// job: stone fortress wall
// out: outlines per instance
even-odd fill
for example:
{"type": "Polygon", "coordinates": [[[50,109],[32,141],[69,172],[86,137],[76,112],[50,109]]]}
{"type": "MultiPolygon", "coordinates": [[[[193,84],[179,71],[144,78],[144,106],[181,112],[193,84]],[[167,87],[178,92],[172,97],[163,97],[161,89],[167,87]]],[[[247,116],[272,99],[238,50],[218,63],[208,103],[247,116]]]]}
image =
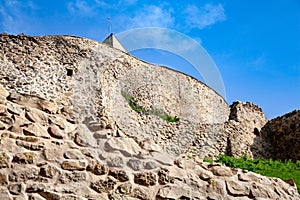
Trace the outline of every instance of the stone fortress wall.
{"type": "MultiPolygon", "coordinates": [[[[53,36],[31,37],[23,35],[15,36],[4,34],[0,35],[0,133],[1,137],[0,144],[1,149],[0,164],[0,196],[9,199],[90,199],[121,198],[160,199],[185,197],[194,198],[217,198],[225,197],[232,200],[236,197],[253,198],[277,198],[277,196],[296,199],[298,195],[294,185],[289,185],[278,179],[267,178],[254,174],[217,165],[207,165],[196,158],[215,157],[222,153],[237,156],[245,154],[255,157],[266,156],[267,152],[272,152],[271,144],[264,132],[268,123],[261,109],[251,103],[236,102],[229,107],[222,97],[204,84],[186,75],[161,67],[154,66],[139,60],[123,52],[97,42],[82,38],[67,36],[53,36]],[[122,91],[127,93],[135,99],[137,103],[147,109],[158,109],[172,116],[178,116],[180,120],[174,123],[167,122],[156,116],[140,114],[132,110],[122,95],[122,91]],[[194,160],[183,158],[196,156],[194,160]]],[[[297,122],[297,115],[292,114],[278,121],[276,127],[290,118],[297,122]]],[[[299,126],[295,126],[293,130],[299,130],[299,126]]],[[[289,131],[290,135],[299,132],[289,131]]]]}
{"type": "Polygon", "coordinates": [[[53,114],[58,110],[58,107],[46,100],[29,96],[16,100],[11,98],[11,94],[0,84],[0,199],[11,200],[15,199],[26,200],[87,200],[124,199],[128,200],[139,199],[145,200],[160,199],[270,199],[300,199],[296,186],[292,183],[287,183],[277,178],[270,178],[240,169],[231,169],[218,163],[211,164],[203,162],[197,157],[192,159],[182,156],[172,159],[170,155],[162,151],[160,147],[148,140],[142,141],[135,140],[110,129],[103,129],[99,131],[93,131],[86,127],[73,121],[74,113],[66,110],[60,113],[53,114]]]}
{"type": "Polygon", "coordinates": [[[200,82],[188,76],[162,67],[158,67],[141,61],[125,53],[112,48],[106,45],[85,39],[67,36],[63,37],[57,36],[34,37],[2,35],[1,65],[2,69],[0,75],[2,84],[12,93],[32,95],[48,100],[57,106],[57,112],[72,108],[73,112],[78,113],[77,120],[86,123],[99,123],[99,128],[104,127],[116,128],[128,136],[144,139],[151,138],[158,142],[168,151],[177,154],[188,152],[195,154],[201,152],[202,157],[210,157],[225,152],[226,137],[224,133],[224,123],[227,119],[229,114],[229,107],[222,97],[200,82]],[[147,115],[141,115],[131,109],[121,94],[122,90],[135,97],[139,104],[146,108],[152,108],[161,110],[171,116],[177,116],[181,119],[179,123],[169,123],[155,116],[147,115]]]}
{"type": "Polygon", "coordinates": [[[251,157],[261,157],[261,152],[263,152],[264,146],[263,146],[265,142],[261,140],[258,142],[254,143],[254,139],[261,139],[259,133],[262,127],[267,123],[267,119],[264,114],[262,110],[257,106],[252,103],[248,102],[245,103],[237,101],[232,104],[229,119],[225,124],[226,128],[226,131],[228,135],[228,141],[227,150],[226,154],[236,157],[240,157],[244,155],[247,155],[251,157]]]}
{"type": "MultiPolygon", "coordinates": [[[[202,157],[213,157],[225,153],[239,157],[246,154],[252,157],[272,157],[274,139],[270,140],[274,134],[278,137],[285,135],[286,140],[292,140],[296,145],[300,144],[297,138],[299,134],[299,117],[290,115],[268,122],[262,110],[252,103],[235,102],[229,107],[222,97],[204,84],[188,76],[166,68],[152,65],[139,60],[123,52],[101,43],[81,38],[69,36],[55,36],[29,37],[24,35],[14,36],[3,34],[0,38],[1,42],[0,81],[17,101],[26,96],[34,96],[47,100],[57,108],[52,113],[60,113],[66,110],[72,110],[76,115],[73,120],[99,128],[113,128],[133,138],[148,139],[154,140],[166,150],[174,155],[185,153],[202,157]],[[142,115],[132,110],[122,95],[122,90],[133,96],[140,105],[147,109],[153,108],[161,110],[172,116],[178,116],[181,120],[177,123],[169,123],[156,116],[142,115]],[[270,125],[276,122],[276,126],[270,125]]],[[[297,152],[283,154],[277,158],[283,158],[300,159],[297,152]]],[[[277,144],[281,147],[285,144],[277,144]]]]}
{"type": "Polygon", "coordinates": [[[296,160],[300,160],[300,110],[295,110],[291,112],[268,121],[266,125],[262,128],[261,133],[262,138],[270,144],[268,149],[268,153],[265,157],[269,158],[285,160],[286,159],[290,159],[294,161],[296,160]]]}

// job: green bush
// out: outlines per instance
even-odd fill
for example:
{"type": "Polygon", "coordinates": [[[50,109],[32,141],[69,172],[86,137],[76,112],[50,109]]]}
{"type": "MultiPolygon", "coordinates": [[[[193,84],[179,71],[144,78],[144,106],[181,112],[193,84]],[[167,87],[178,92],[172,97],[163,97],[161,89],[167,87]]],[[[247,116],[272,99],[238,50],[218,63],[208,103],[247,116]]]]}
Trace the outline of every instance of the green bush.
{"type": "Polygon", "coordinates": [[[166,114],[166,113],[159,109],[155,109],[147,110],[143,107],[139,105],[138,104],[135,100],[133,96],[130,95],[124,91],[121,91],[122,96],[123,96],[128,103],[131,109],[139,113],[139,114],[150,115],[150,114],[153,115],[157,116],[166,121],[171,122],[175,122],[179,121],[179,118],[176,116],[171,116],[166,114]]]}
{"type": "Polygon", "coordinates": [[[269,159],[256,159],[252,160],[246,156],[239,158],[229,157],[231,156],[220,155],[218,158],[217,162],[223,163],[224,164],[229,167],[234,168],[239,168],[247,170],[252,171],[259,174],[270,177],[275,177],[279,178],[283,180],[293,179],[297,186],[298,191],[300,194],[300,161],[293,162],[290,160],[282,161],[269,159]]]}

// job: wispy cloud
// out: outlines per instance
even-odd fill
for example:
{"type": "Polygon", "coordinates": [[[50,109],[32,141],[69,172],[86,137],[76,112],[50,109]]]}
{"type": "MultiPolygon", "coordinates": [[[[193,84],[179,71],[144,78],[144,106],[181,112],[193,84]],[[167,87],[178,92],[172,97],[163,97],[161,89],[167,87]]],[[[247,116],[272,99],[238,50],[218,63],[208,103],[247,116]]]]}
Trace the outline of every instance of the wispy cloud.
{"type": "Polygon", "coordinates": [[[215,5],[209,4],[207,4],[202,7],[198,7],[194,5],[190,5],[186,8],[184,13],[186,14],[186,24],[191,28],[203,29],[214,24],[218,22],[221,22],[226,20],[225,10],[221,4],[215,5]]]}
{"type": "Polygon", "coordinates": [[[71,2],[67,3],[67,8],[70,13],[74,15],[87,17],[94,16],[96,14],[95,9],[96,8],[95,5],[97,4],[91,5],[89,5],[86,1],[80,0],[75,1],[77,2],[71,2]]]}
{"type": "Polygon", "coordinates": [[[2,20],[1,25],[4,30],[9,31],[10,31],[13,26],[14,22],[13,18],[7,11],[3,5],[1,5],[0,8],[0,12],[2,20]]]}
{"type": "Polygon", "coordinates": [[[173,18],[171,10],[169,10],[153,5],[148,5],[150,6],[146,6],[142,9],[137,10],[137,11],[134,16],[129,19],[129,23],[130,23],[128,28],[150,27],[172,27],[174,24],[174,18],[173,18]]]}
{"type": "Polygon", "coordinates": [[[262,54],[251,61],[250,64],[254,66],[256,68],[260,68],[261,66],[266,64],[267,58],[266,60],[266,56],[264,53],[262,54]]]}
{"type": "Polygon", "coordinates": [[[26,32],[30,26],[27,25],[31,23],[30,18],[28,15],[28,11],[36,9],[37,7],[32,1],[28,1],[10,0],[4,0],[4,1],[0,6],[0,15],[2,20],[0,21],[0,25],[2,29],[6,32],[14,34],[23,33],[21,32],[26,32]]]}

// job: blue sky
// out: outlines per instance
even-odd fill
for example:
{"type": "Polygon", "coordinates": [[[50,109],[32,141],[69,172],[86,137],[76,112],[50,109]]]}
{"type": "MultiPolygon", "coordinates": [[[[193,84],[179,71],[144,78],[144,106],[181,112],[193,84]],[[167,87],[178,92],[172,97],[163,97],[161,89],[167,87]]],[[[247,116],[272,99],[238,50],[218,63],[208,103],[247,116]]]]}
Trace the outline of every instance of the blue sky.
{"type": "MultiPolygon", "coordinates": [[[[133,28],[158,27],[171,29],[187,35],[201,44],[215,62],[222,76],[227,96],[227,101],[230,105],[234,100],[249,101],[259,105],[264,111],[269,119],[300,108],[300,0],[274,0],[270,1],[248,0],[243,1],[235,0],[205,1],[207,0],[181,1],[110,0],[64,0],[0,0],[0,32],[6,32],[12,34],[24,33],[30,35],[75,35],[101,41],[108,35],[107,17],[111,17],[111,30],[116,34],[133,28]]],[[[136,56],[151,62],[172,66],[201,80],[198,72],[184,60],[175,55],[163,51],[145,50],[132,52],[136,56]]]]}

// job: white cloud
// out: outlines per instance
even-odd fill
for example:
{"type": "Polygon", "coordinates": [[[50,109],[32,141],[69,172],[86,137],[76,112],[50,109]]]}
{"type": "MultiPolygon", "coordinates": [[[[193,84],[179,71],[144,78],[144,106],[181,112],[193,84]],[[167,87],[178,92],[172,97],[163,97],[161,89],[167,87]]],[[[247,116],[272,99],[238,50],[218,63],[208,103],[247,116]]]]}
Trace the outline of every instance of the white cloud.
{"type": "Polygon", "coordinates": [[[28,15],[27,12],[28,10],[32,10],[36,9],[36,7],[33,3],[32,1],[25,1],[27,2],[16,0],[5,0],[0,6],[0,16],[2,20],[0,22],[1,29],[4,29],[2,30],[11,34],[16,34],[23,33],[30,29],[31,19],[28,15]]]}
{"type": "MultiPolygon", "coordinates": [[[[136,0],[122,0],[123,3],[124,2],[129,5],[132,5],[136,3],[138,1],[136,0]]],[[[121,0],[120,0],[120,1],[121,1],[121,0]]]]}
{"type": "Polygon", "coordinates": [[[261,55],[260,55],[255,58],[254,58],[248,62],[252,68],[256,70],[263,71],[267,63],[267,57],[265,53],[261,53],[261,55]]]}
{"type": "Polygon", "coordinates": [[[200,8],[196,7],[198,6],[190,5],[188,6],[185,11],[186,17],[186,22],[189,26],[191,28],[195,28],[202,29],[212,25],[218,22],[221,22],[226,20],[225,10],[221,4],[215,5],[209,4],[207,4],[200,8]]]}
{"type": "Polygon", "coordinates": [[[199,47],[199,43],[186,35],[171,29],[159,28],[154,27],[152,28],[143,28],[133,29],[118,34],[117,36],[123,45],[130,51],[136,48],[136,46],[144,48],[152,48],[156,49],[167,50],[170,52],[177,52],[183,54],[188,54],[194,51],[199,47]]]}
{"type": "Polygon", "coordinates": [[[71,14],[83,17],[88,17],[95,16],[99,10],[99,9],[108,10],[113,10],[120,9],[127,6],[135,4],[137,0],[120,0],[116,1],[98,0],[89,1],[83,0],[76,0],[75,2],[70,0],[67,4],[67,8],[69,12],[71,14]]]}
{"type": "Polygon", "coordinates": [[[86,1],[78,0],[74,3],[75,2],[70,2],[67,4],[67,8],[70,13],[73,14],[81,16],[86,16],[84,17],[91,16],[92,16],[96,14],[95,11],[95,6],[93,6],[89,5],[86,1]]]}
{"type": "Polygon", "coordinates": [[[133,5],[137,3],[137,0],[109,0],[111,1],[105,0],[94,0],[96,5],[101,8],[106,9],[121,10],[125,8],[126,10],[127,6],[129,6],[133,5]]]}
{"type": "Polygon", "coordinates": [[[15,22],[13,18],[6,10],[2,5],[0,8],[0,12],[2,20],[1,25],[3,29],[4,30],[8,32],[13,33],[16,31],[14,29],[15,25],[14,27],[15,22]]]}
{"type": "Polygon", "coordinates": [[[129,19],[130,24],[128,25],[129,27],[128,28],[150,27],[172,27],[174,24],[174,19],[171,14],[172,12],[169,10],[164,9],[157,6],[152,5],[148,6],[147,6],[142,9],[138,10],[133,17],[129,19]]]}

